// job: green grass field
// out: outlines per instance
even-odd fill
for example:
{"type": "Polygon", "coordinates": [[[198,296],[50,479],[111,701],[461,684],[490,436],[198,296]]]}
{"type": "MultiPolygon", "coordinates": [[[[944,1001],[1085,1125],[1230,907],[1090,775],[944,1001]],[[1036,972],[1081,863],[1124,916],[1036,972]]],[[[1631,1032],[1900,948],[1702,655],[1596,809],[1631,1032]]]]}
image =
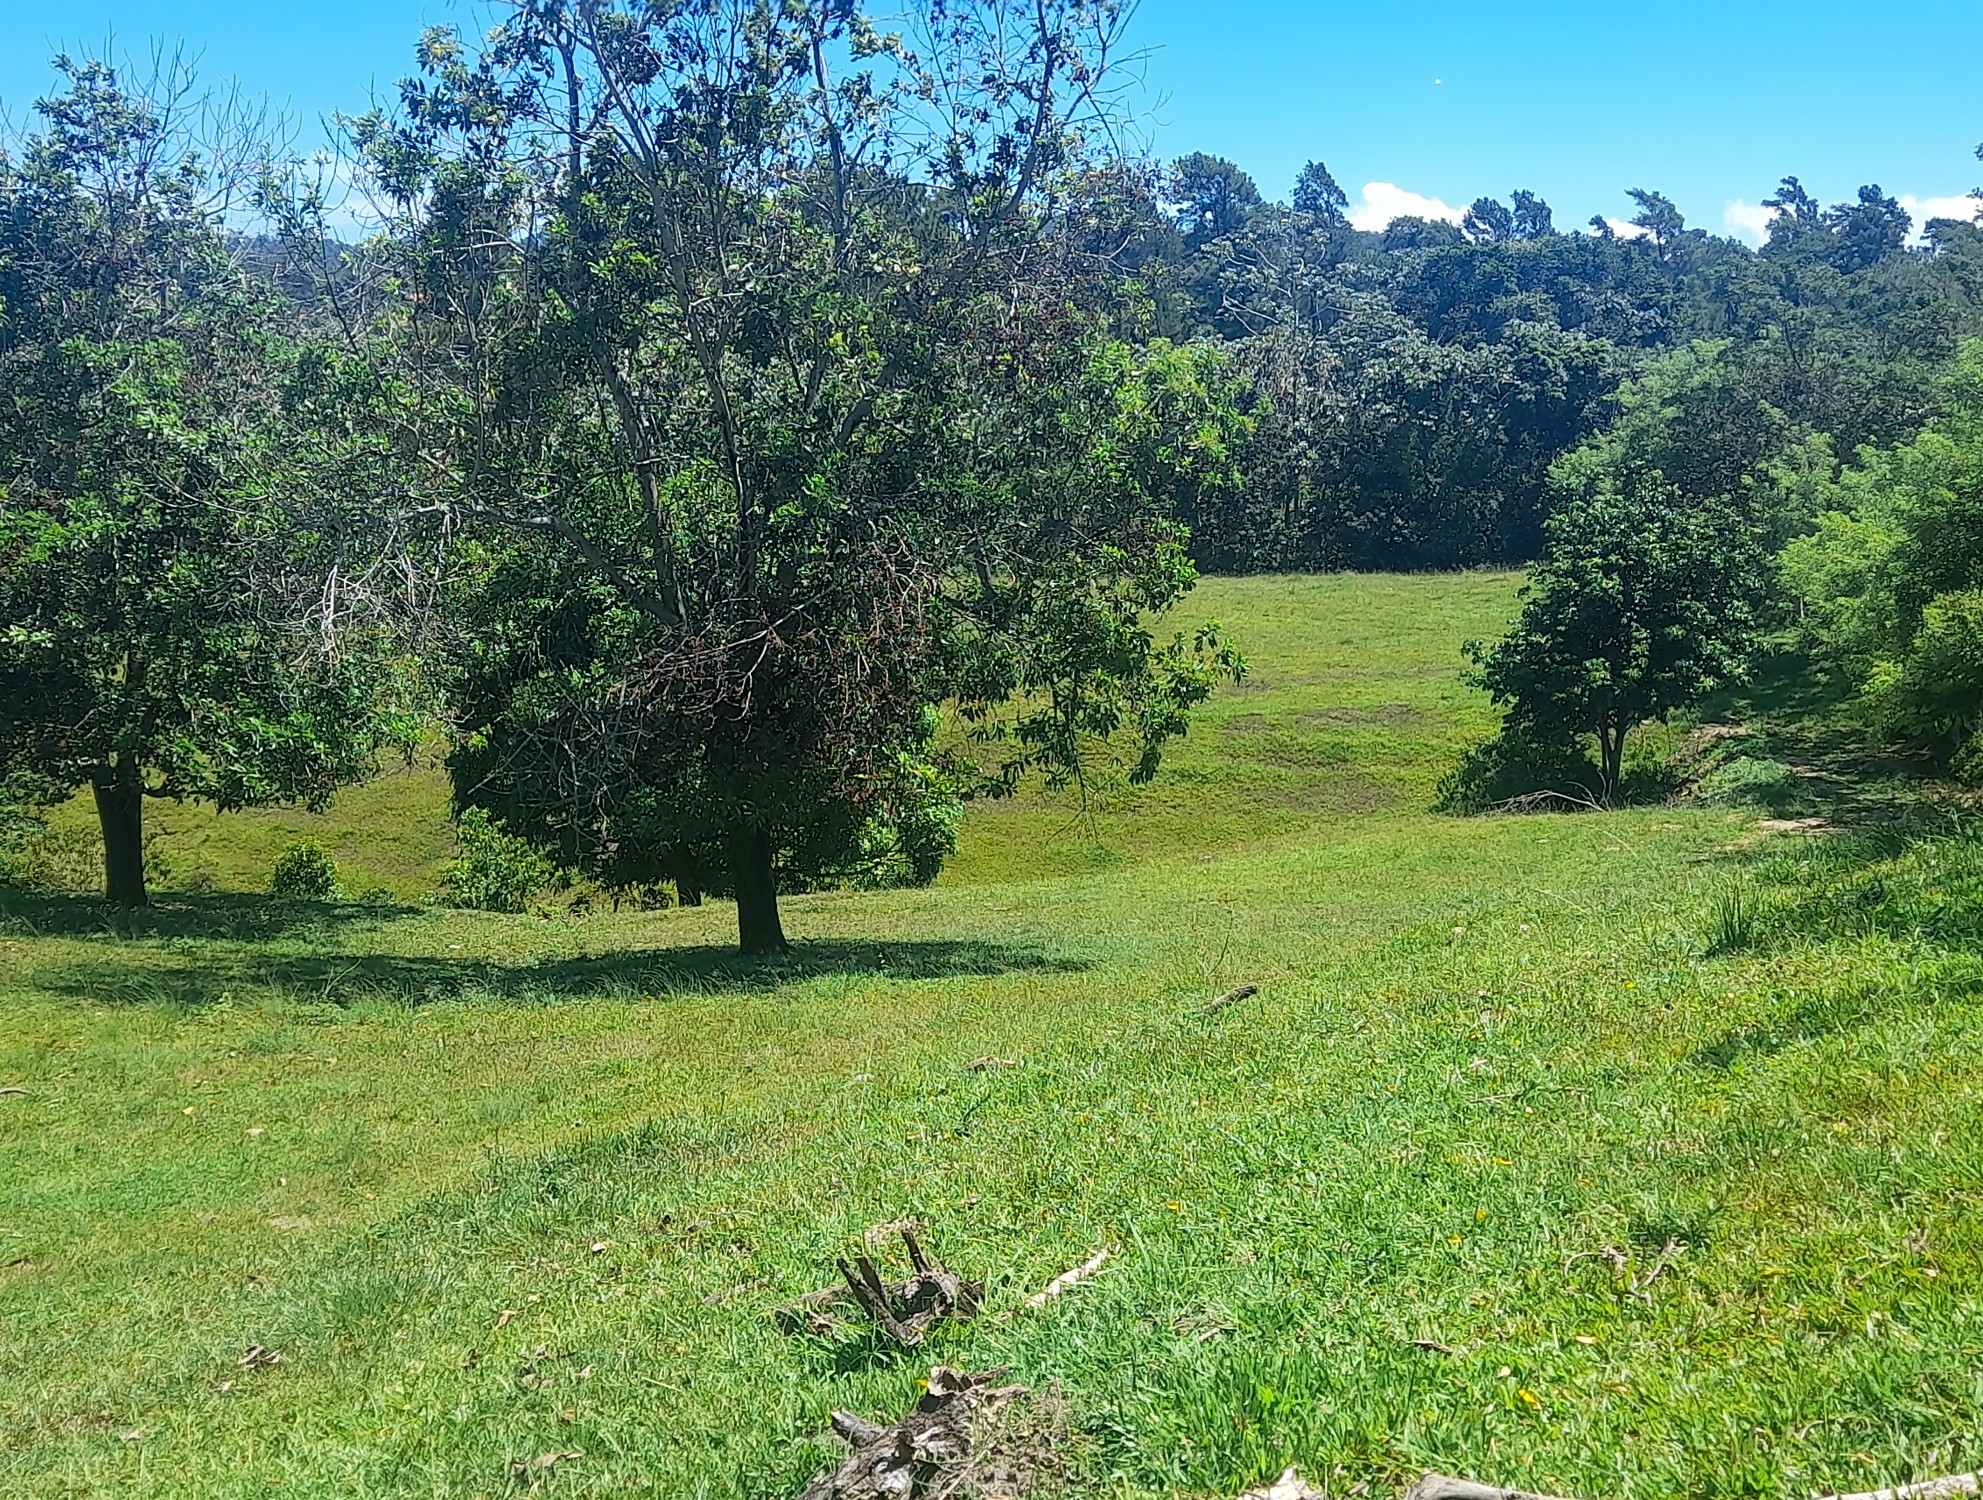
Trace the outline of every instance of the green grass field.
{"type": "Polygon", "coordinates": [[[1433,783],[1492,717],[1459,676],[1459,647],[1512,615],[1514,577],[1208,580],[1184,615],[1223,617],[1252,657],[1252,678],[1215,699],[1152,788],[1104,775],[1081,797],[1026,797],[972,811],[956,864],[929,892],[807,895],[787,903],[788,961],[737,961],[729,909],[502,918],[420,906],[451,846],[431,770],[358,788],[326,816],[176,814],[168,836],[185,892],[120,934],[90,902],[7,898],[1,940],[0,1170],[0,1492],[29,1496],[499,1496],[525,1492],[514,1463],[574,1453],[527,1478],[542,1496],[786,1497],[834,1460],[828,1411],[898,1415],[931,1365],[1000,1366],[1056,1399],[1068,1496],[1228,1496],[1293,1462],[1335,1495],[1381,1491],[1424,1466],[1571,1495],[1795,1497],[1983,1463],[1983,968],[1975,944],[1983,864],[1946,846],[1799,840],[1758,831],[1756,813],[1694,807],[1463,821],[1426,812],[1433,783]],[[907,1216],[1003,1310],[1105,1246],[1106,1270],[1042,1310],[941,1328],[918,1353],[781,1334],[770,1311],[821,1284],[870,1227],[907,1216]],[[254,897],[277,847],[307,832],[407,905],[274,909],[254,897]],[[1210,1017],[1204,1002],[1243,980],[1262,992],[1210,1017]]]}

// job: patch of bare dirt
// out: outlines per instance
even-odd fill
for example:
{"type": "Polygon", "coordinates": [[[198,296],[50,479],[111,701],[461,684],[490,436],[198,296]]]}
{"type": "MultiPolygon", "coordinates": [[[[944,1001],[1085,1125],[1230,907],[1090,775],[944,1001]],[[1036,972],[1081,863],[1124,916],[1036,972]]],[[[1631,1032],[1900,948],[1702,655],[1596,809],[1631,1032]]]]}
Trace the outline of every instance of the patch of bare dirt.
{"type": "Polygon", "coordinates": [[[1429,716],[1424,711],[1409,704],[1389,703],[1367,706],[1338,706],[1308,711],[1299,716],[1305,724],[1328,727],[1394,727],[1424,722],[1429,716]]]}
{"type": "Polygon", "coordinates": [[[1344,774],[1321,781],[1283,788],[1265,789],[1255,795],[1268,805],[1288,811],[1310,814],[1343,814],[1358,815],[1379,812],[1395,805],[1400,800],[1397,790],[1372,778],[1351,774],[1344,774]]]}

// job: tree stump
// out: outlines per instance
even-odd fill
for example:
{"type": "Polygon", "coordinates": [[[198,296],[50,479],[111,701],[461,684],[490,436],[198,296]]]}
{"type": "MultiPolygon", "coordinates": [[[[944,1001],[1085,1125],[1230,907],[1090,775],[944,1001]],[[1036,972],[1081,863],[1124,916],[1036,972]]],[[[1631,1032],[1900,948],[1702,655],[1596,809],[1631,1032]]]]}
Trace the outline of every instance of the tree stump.
{"type": "Polygon", "coordinates": [[[884,1426],[841,1411],[832,1415],[833,1428],[852,1450],[834,1472],[816,1479],[803,1491],[800,1500],[940,1500],[959,1493],[978,1443],[978,1425],[984,1415],[1027,1391],[1025,1386],[995,1386],[1007,1371],[1000,1369],[967,1374],[941,1365],[931,1370],[925,1394],[905,1417],[884,1426]]]}
{"type": "Polygon", "coordinates": [[[902,1281],[884,1282],[874,1258],[862,1254],[852,1262],[838,1260],[844,1284],[811,1292],[777,1314],[780,1325],[787,1333],[829,1334],[845,1322],[850,1311],[862,1312],[874,1325],[906,1347],[919,1346],[929,1328],[946,1317],[965,1322],[977,1315],[984,1291],[983,1282],[970,1281],[929,1260],[912,1231],[904,1227],[901,1233],[914,1273],[902,1281]]]}

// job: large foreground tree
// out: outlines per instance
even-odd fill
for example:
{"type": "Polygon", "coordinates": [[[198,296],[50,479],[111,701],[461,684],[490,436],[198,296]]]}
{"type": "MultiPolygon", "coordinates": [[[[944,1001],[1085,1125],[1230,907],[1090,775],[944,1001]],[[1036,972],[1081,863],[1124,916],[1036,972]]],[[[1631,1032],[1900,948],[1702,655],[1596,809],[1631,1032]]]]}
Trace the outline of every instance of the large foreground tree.
{"type": "Polygon", "coordinates": [[[1241,415],[1193,360],[1141,361],[1103,342],[1080,200],[1084,132],[1107,128],[1107,69],[1121,14],[1111,0],[923,0],[903,36],[886,34],[849,0],[614,5],[607,0],[518,0],[477,58],[447,32],[430,32],[396,114],[358,121],[357,139],[397,220],[391,245],[406,304],[395,338],[420,419],[403,445],[432,464],[426,512],[473,543],[458,603],[456,796],[606,881],[733,893],[745,952],[781,950],[780,885],[834,876],[904,830],[929,829],[931,805],[963,776],[1001,788],[1036,770],[1055,782],[1081,776],[1097,745],[1126,730],[1140,779],[1231,657],[1210,633],[1160,643],[1147,624],[1192,584],[1181,534],[1146,487],[1148,461],[1208,470],[1241,415]],[[937,757],[935,712],[948,704],[970,731],[969,757],[937,757]]]}
{"type": "Polygon", "coordinates": [[[347,633],[348,610],[336,595],[338,527],[288,449],[299,435],[285,412],[311,382],[280,330],[293,325],[236,262],[222,228],[234,180],[200,140],[198,112],[184,78],[168,69],[149,87],[132,88],[108,65],[58,60],[67,90],[37,105],[43,128],[0,149],[0,778],[32,800],[53,801],[89,786],[102,824],[107,896],[127,906],[146,903],[142,812],[146,797],[205,798],[225,808],[279,801],[322,802],[335,787],[366,772],[382,742],[410,734],[411,720],[394,709],[396,675],[371,641],[347,633]]]}

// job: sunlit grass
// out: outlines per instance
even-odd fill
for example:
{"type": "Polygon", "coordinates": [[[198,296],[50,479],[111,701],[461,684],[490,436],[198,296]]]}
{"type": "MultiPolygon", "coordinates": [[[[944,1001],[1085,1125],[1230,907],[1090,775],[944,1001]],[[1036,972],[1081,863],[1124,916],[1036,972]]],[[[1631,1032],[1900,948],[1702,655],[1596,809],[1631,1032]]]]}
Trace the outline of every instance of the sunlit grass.
{"type": "MultiPolygon", "coordinates": [[[[1983,970],[1953,909],[1973,906],[1971,854],[1750,839],[1753,814],[1713,809],[1454,821],[1423,812],[1433,780],[1488,715],[1457,678],[1456,643],[1506,619],[1511,578],[1216,581],[1195,602],[1242,635],[1257,676],[1214,704],[1153,789],[1092,788],[1090,810],[1033,800],[972,812],[959,865],[931,892],[808,895],[789,903],[797,953],[771,966],[731,958],[729,910],[511,919],[409,907],[276,910],[222,893],[180,902],[121,936],[86,903],[13,904],[0,944],[0,1106],[0,1492],[37,1496],[504,1495],[515,1459],[578,1451],[539,1479],[542,1495],[791,1496],[825,1462],[828,1410],[899,1413],[936,1359],[1061,1388],[1080,1436],[1075,1494],[1227,1496],[1294,1461],[1335,1494],[1430,1466],[1567,1494],[1789,1496],[1975,1465],[1983,1395],[1983,970]],[[942,1330],[919,1357],[784,1337],[769,1309],[819,1284],[866,1227],[908,1214],[1003,1307],[1107,1245],[1110,1268],[1044,1312],[942,1330]],[[1727,892],[1784,911],[1808,888],[1830,918],[1717,942],[1727,892]],[[1204,1001],[1243,980],[1262,992],[1209,1018],[1204,1001]]],[[[421,854],[394,866],[374,802],[331,814],[351,856],[417,895],[421,854]]],[[[255,869],[247,834],[214,867],[255,869]]]]}

